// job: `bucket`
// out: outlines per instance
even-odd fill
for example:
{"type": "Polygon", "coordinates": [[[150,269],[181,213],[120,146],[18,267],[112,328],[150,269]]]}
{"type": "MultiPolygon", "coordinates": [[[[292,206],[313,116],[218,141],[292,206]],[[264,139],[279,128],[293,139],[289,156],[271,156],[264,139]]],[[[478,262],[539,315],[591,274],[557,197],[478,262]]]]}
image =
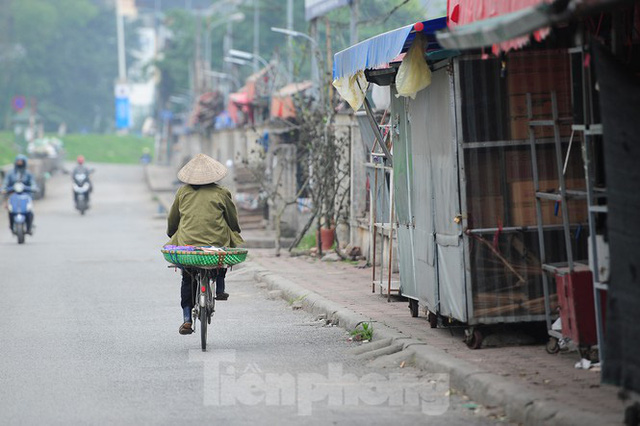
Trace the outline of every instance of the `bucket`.
{"type": "Polygon", "coordinates": [[[330,250],[334,243],[335,229],[334,227],[328,229],[324,227],[320,229],[320,233],[322,242],[322,250],[325,251],[330,250]]]}

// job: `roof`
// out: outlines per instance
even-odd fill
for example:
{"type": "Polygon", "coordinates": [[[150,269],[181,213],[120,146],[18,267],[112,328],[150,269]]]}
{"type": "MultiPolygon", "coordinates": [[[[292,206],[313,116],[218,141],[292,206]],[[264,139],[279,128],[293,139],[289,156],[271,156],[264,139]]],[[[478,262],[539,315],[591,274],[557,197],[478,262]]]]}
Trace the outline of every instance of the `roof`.
{"type": "Polygon", "coordinates": [[[313,87],[313,83],[310,81],[305,81],[298,83],[292,83],[285,86],[281,88],[273,94],[273,96],[280,97],[284,97],[289,96],[302,91],[307,90],[313,87]]]}
{"type": "Polygon", "coordinates": [[[421,32],[427,36],[428,45],[426,52],[442,50],[435,37],[436,31],[446,28],[447,24],[447,17],[441,17],[409,25],[384,33],[361,42],[335,54],[334,58],[333,75],[334,79],[351,76],[361,71],[385,65],[402,53],[407,51],[413,42],[417,32],[421,32]]]}

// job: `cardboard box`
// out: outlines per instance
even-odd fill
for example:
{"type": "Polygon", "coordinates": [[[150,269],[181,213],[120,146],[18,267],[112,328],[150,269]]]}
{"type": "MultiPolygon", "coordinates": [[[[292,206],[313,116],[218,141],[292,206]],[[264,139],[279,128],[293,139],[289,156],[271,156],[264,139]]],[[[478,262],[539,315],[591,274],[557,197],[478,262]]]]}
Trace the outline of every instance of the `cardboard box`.
{"type": "MultiPolygon", "coordinates": [[[[510,191],[510,201],[512,205],[535,202],[535,193],[533,184],[533,180],[528,180],[524,181],[520,181],[509,183],[510,191]]],[[[553,192],[559,190],[558,181],[554,179],[555,180],[539,180],[539,187],[541,192],[553,192]]],[[[585,187],[585,181],[582,179],[567,179],[565,182],[568,189],[581,189],[585,187]]],[[[571,200],[575,202],[579,200],[571,200]]]]}
{"type": "Polygon", "coordinates": [[[518,73],[508,70],[508,81],[507,86],[509,95],[524,95],[528,93],[549,95],[553,91],[558,93],[565,92],[571,92],[571,80],[567,70],[551,70],[538,74],[518,73]]]}
{"type": "MultiPolygon", "coordinates": [[[[533,226],[537,225],[536,205],[535,202],[525,202],[527,203],[512,204],[510,211],[511,222],[510,226],[533,226]]],[[[546,201],[542,203],[542,215],[543,225],[553,225],[562,223],[562,219],[561,215],[555,216],[555,202],[546,201]]]]}
{"type": "MultiPolygon", "coordinates": [[[[526,117],[510,117],[510,139],[515,140],[529,140],[529,119],[526,117]]],[[[554,139],[554,130],[552,126],[538,126],[534,128],[534,135],[536,140],[543,139],[554,139]]],[[[567,138],[571,136],[571,124],[560,125],[560,137],[567,138]]],[[[534,118],[534,120],[543,120],[542,118],[534,118]]],[[[552,117],[546,117],[544,120],[548,120],[552,117]]]]}
{"type": "Polygon", "coordinates": [[[478,197],[497,196],[502,195],[500,158],[495,151],[466,150],[465,155],[465,167],[467,171],[467,197],[478,197]]]}
{"type": "MultiPolygon", "coordinates": [[[[516,181],[533,180],[531,154],[531,149],[527,147],[522,149],[508,151],[505,153],[506,173],[507,183],[511,183],[516,181]]],[[[557,169],[554,149],[549,147],[537,147],[537,153],[538,175],[540,180],[555,180],[557,173],[557,169]]]]}
{"type": "Polygon", "coordinates": [[[509,94],[548,93],[552,91],[561,92],[571,92],[570,58],[566,50],[553,50],[518,52],[511,52],[507,61],[507,84],[509,94]]]}
{"type": "Polygon", "coordinates": [[[505,223],[504,218],[504,198],[501,196],[488,196],[484,197],[469,197],[467,207],[467,216],[469,227],[477,229],[482,228],[494,228],[505,223]]]}
{"type": "MultiPolygon", "coordinates": [[[[509,111],[511,139],[516,140],[529,139],[529,123],[526,98],[526,94],[530,93],[532,97],[532,120],[551,120],[553,115],[552,111],[551,92],[556,92],[559,118],[572,118],[572,109],[570,59],[566,50],[547,50],[530,52],[515,52],[509,55],[507,66],[507,83],[509,99],[509,111]]],[[[534,131],[537,139],[554,138],[553,126],[536,127],[534,131]]],[[[561,137],[568,137],[571,133],[570,125],[565,125],[560,128],[561,137]]]]}
{"type": "MultiPolygon", "coordinates": [[[[552,99],[550,91],[545,93],[531,93],[532,113],[535,120],[547,120],[552,118],[552,99]]],[[[527,95],[526,94],[512,94],[508,97],[509,103],[509,111],[511,117],[528,117],[527,100],[527,95]]],[[[563,118],[572,116],[572,101],[570,92],[564,91],[556,92],[556,99],[559,117],[563,118]]]]}
{"type": "MultiPolygon", "coordinates": [[[[512,204],[510,208],[511,226],[537,226],[536,206],[535,202],[525,202],[527,203],[512,204]]],[[[562,214],[562,205],[560,204],[556,212],[556,201],[543,201],[541,207],[543,225],[559,225],[563,223],[562,214]]],[[[569,222],[572,224],[584,224],[588,223],[587,205],[585,200],[571,200],[568,202],[569,208],[569,222]]]]}

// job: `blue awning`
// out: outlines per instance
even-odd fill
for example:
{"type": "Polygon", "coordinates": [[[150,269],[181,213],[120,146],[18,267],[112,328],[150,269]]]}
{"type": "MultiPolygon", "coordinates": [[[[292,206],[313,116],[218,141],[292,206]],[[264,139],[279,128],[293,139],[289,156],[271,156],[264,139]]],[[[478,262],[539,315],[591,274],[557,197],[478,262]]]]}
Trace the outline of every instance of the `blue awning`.
{"type": "MultiPolygon", "coordinates": [[[[409,49],[416,35],[414,28],[415,24],[411,24],[368,39],[335,54],[333,68],[333,78],[336,79],[347,76],[351,76],[362,70],[373,68],[387,63],[409,49]]],[[[446,17],[443,17],[422,22],[423,28],[421,32],[427,37],[428,43],[427,52],[441,49],[435,37],[435,32],[447,27],[446,17]]]]}

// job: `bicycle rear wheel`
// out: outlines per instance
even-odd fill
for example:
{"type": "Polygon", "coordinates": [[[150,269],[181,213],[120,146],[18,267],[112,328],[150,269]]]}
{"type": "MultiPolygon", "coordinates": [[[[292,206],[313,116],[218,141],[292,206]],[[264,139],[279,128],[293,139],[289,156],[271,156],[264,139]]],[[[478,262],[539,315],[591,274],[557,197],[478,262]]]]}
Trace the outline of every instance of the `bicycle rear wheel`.
{"type": "Polygon", "coordinates": [[[199,289],[198,297],[199,309],[200,330],[201,338],[201,345],[202,351],[206,351],[207,344],[208,320],[209,315],[208,300],[210,292],[209,276],[206,271],[202,271],[198,279],[199,289]]]}
{"type": "Polygon", "coordinates": [[[208,318],[206,305],[200,308],[200,323],[201,339],[201,343],[202,351],[206,351],[207,341],[208,318]]]}

